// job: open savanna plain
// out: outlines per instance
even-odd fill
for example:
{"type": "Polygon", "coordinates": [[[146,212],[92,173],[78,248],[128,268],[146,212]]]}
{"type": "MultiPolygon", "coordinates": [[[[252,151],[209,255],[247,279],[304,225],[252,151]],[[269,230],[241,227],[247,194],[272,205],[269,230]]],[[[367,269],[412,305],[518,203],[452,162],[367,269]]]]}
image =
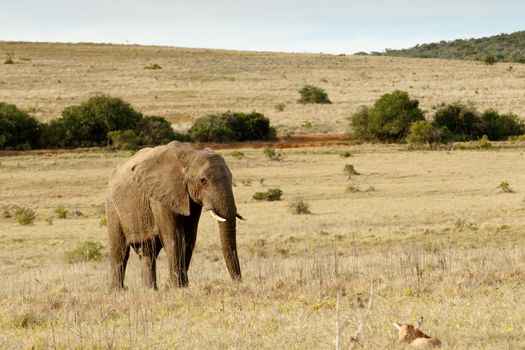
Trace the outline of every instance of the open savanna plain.
{"type": "Polygon", "coordinates": [[[109,263],[106,256],[108,243],[104,221],[104,192],[111,169],[130,153],[90,152],[0,157],[0,203],[6,207],[15,205],[32,208],[37,215],[33,225],[21,226],[12,218],[0,217],[0,349],[78,349],[268,348],[273,349],[333,348],[337,332],[342,349],[353,346],[369,349],[396,348],[397,332],[390,322],[414,322],[423,315],[423,331],[442,340],[444,349],[521,349],[525,347],[525,173],[524,148],[495,148],[486,151],[470,150],[409,151],[405,146],[355,145],[346,147],[286,149],[282,161],[267,160],[260,149],[244,149],[244,159],[235,159],[228,150],[220,150],[233,172],[238,210],[248,221],[238,223],[237,241],[243,275],[242,283],[231,282],[221,255],[217,222],[203,214],[189,275],[190,287],[182,289],[167,288],[167,262],[163,251],[159,256],[159,291],[146,290],[141,286],[138,256],[132,252],[126,276],[127,291],[113,293],[108,290],[109,263]],[[69,264],[63,255],[87,239],[104,244],[102,260],[69,264]],[[282,201],[259,202],[252,199],[253,193],[279,187],[283,192],[282,201]],[[310,205],[311,215],[293,215],[288,205],[299,196],[310,205]],[[342,169],[349,163],[361,174],[349,179],[342,169]],[[59,220],[54,210],[60,206],[75,214],[59,220]],[[362,331],[353,343],[351,338],[362,323],[362,331]],[[351,151],[352,157],[339,157],[342,150],[351,151]],[[348,185],[360,191],[346,192],[348,185]]]}
{"type": "Polygon", "coordinates": [[[164,116],[177,128],[184,129],[190,126],[192,121],[206,114],[232,111],[264,113],[281,132],[312,133],[344,133],[347,128],[347,118],[362,105],[369,105],[382,95],[397,89],[404,90],[420,101],[421,107],[432,115],[432,107],[442,102],[473,101],[480,110],[492,107],[503,113],[511,111],[525,118],[525,64],[499,63],[491,66],[475,61],[470,61],[339,55],[247,52],[126,45],[60,44],[0,42],[0,57],[13,52],[14,64],[0,64],[0,101],[15,104],[44,122],[56,118],[65,107],[79,104],[94,95],[103,93],[122,98],[144,114],[164,116]],[[328,105],[302,105],[297,103],[299,89],[307,83],[324,88],[333,104],[328,105]],[[162,69],[144,69],[155,64],[162,69]]]}

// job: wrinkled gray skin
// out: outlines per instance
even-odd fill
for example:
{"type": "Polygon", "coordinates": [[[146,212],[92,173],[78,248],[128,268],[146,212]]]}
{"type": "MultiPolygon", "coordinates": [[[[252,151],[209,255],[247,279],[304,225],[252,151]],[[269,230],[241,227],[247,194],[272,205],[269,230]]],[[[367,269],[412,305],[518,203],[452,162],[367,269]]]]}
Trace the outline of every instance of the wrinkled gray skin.
{"type": "Polygon", "coordinates": [[[111,275],[111,289],[124,289],[125,270],[131,246],[139,254],[142,266],[142,277],[146,287],[157,288],[156,277],[156,259],[161,249],[165,248],[169,265],[169,281],[171,285],[183,287],[188,285],[187,273],[193,252],[201,210],[212,210],[227,221],[219,222],[220,237],[223,255],[232,280],[242,280],[236,245],[236,207],[232,190],[232,174],[221,156],[209,149],[197,150],[189,144],[174,141],[167,145],[143,149],[119,164],[111,175],[107,191],[106,208],[109,236],[111,275]]]}

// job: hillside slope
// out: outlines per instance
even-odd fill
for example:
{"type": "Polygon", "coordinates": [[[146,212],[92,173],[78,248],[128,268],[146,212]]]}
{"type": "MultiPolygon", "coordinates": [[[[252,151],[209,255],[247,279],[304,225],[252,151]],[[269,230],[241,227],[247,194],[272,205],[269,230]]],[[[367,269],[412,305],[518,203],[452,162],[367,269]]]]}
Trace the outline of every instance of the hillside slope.
{"type": "Polygon", "coordinates": [[[13,51],[15,64],[0,64],[0,101],[12,102],[41,120],[49,120],[58,116],[65,107],[79,103],[96,94],[104,93],[123,98],[144,114],[164,116],[177,127],[186,128],[194,119],[206,114],[230,110],[248,112],[256,110],[268,116],[280,132],[313,133],[345,133],[348,122],[347,118],[363,104],[370,104],[383,94],[399,89],[408,91],[411,96],[419,99],[422,108],[432,112],[432,106],[442,102],[474,101],[480,109],[493,107],[503,112],[512,111],[525,118],[525,95],[523,91],[524,65],[501,64],[490,66],[478,62],[386,57],[248,52],[143,46],[75,44],[22,43],[0,42],[0,56],[13,51]],[[297,103],[298,91],[304,84],[313,84],[325,89],[333,103],[329,105],[302,105],[297,103]],[[154,70],[143,68],[155,63],[162,69],[154,70]],[[279,111],[278,104],[284,104],[284,110],[279,111]]]}
{"type": "Polygon", "coordinates": [[[431,43],[419,45],[408,49],[396,50],[386,49],[386,55],[393,56],[419,58],[467,59],[474,60],[482,60],[486,57],[493,57],[496,61],[525,63],[525,31],[520,31],[509,34],[504,34],[474,39],[474,38],[465,40],[461,39],[450,41],[442,41],[438,43],[431,43]]]}

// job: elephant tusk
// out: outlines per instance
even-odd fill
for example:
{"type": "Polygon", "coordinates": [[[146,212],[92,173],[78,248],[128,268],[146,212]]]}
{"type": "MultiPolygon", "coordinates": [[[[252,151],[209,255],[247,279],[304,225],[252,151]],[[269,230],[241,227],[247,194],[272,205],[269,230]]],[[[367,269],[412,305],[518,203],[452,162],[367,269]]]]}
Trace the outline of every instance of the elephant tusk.
{"type": "Polygon", "coordinates": [[[236,217],[240,219],[241,220],[246,221],[246,219],[241,215],[237,212],[236,215],[236,217]]]}
{"type": "Polygon", "coordinates": [[[209,210],[210,215],[215,219],[221,222],[225,222],[227,220],[223,218],[217,214],[212,210],[209,210]]]}

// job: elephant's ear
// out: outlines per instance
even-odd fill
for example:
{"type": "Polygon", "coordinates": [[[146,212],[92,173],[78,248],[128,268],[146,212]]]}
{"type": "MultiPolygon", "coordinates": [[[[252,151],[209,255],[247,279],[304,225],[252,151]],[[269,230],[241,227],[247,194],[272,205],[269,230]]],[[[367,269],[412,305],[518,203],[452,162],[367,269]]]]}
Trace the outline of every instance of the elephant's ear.
{"type": "Polygon", "coordinates": [[[159,149],[154,149],[146,155],[142,157],[131,167],[132,177],[135,182],[142,188],[147,195],[161,203],[161,204],[179,214],[187,216],[190,214],[189,203],[189,195],[185,181],[183,167],[174,150],[166,148],[165,146],[159,149]]]}

